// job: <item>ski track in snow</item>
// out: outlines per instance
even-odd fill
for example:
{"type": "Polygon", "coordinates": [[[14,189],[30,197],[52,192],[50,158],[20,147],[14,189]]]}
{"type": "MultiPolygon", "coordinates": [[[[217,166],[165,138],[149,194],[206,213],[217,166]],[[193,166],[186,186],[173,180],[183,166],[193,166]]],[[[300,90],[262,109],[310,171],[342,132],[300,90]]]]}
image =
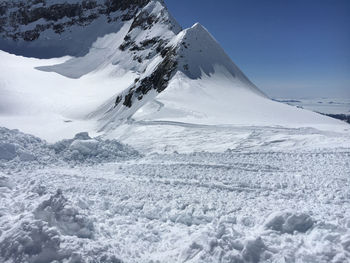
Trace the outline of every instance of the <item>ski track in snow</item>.
{"type": "MultiPolygon", "coordinates": [[[[33,159],[26,161],[20,160],[20,155],[10,161],[0,160],[0,258],[2,262],[49,262],[53,260],[60,262],[176,262],[348,262],[350,255],[350,148],[339,148],[311,150],[267,151],[262,146],[260,150],[228,150],[224,152],[164,153],[154,153],[143,156],[119,145],[117,149],[128,153],[114,162],[105,154],[98,153],[99,158],[97,163],[93,157],[67,161],[67,150],[54,154],[47,144],[31,136],[3,129],[1,142],[16,142],[21,155],[27,149],[32,149],[33,159]]],[[[77,148],[77,139],[68,142],[84,154],[85,149],[81,146],[91,147],[91,140],[80,134],[78,140],[82,144],[77,148]]],[[[104,146],[99,148],[108,149],[108,142],[97,141],[104,146]]]]}

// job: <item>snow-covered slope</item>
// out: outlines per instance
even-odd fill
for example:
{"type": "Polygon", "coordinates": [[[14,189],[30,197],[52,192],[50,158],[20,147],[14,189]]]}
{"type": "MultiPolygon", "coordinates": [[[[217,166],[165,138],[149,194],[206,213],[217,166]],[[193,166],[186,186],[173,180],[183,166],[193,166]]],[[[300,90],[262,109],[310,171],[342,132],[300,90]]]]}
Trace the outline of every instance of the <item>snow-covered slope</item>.
{"type": "Polygon", "coordinates": [[[137,120],[150,120],[173,121],[191,123],[206,124],[264,125],[262,126],[280,125],[291,127],[298,127],[312,125],[320,127],[325,124],[336,123],[321,115],[272,101],[263,94],[238,68],[225,53],[216,41],[204,27],[197,23],[191,28],[185,30],[176,36],[172,42],[178,49],[178,70],[169,83],[168,88],[147,105],[139,109],[133,117],[137,120]]]}
{"type": "Polygon", "coordinates": [[[183,123],[213,125],[240,125],[302,127],[311,127],[343,131],[348,128],[344,123],[310,112],[272,101],[257,88],[239,69],[225,53],[218,43],[204,27],[197,23],[193,27],[183,30],[169,13],[163,1],[159,0],[129,0],[121,1],[83,0],[60,1],[52,0],[28,1],[4,1],[0,2],[1,9],[0,48],[6,51],[0,51],[0,59],[7,62],[0,64],[0,124],[12,128],[19,128],[52,141],[71,136],[82,130],[89,131],[93,134],[102,133],[110,133],[121,128],[123,124],[135,121],[139,124],[161,123],[174,124],[183,123]],[[36,38],[27,38],[33,33],[36,38]]]}

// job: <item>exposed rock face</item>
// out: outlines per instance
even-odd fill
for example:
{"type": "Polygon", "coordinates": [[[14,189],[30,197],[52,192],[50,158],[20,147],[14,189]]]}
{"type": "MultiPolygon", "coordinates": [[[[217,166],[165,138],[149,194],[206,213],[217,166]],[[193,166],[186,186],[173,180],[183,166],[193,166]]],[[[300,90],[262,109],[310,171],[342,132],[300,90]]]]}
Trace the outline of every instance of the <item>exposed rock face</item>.
{"type": "Polygon", "coordinates": [[[111,24],[108,31],[118,28],[118,24],[128,20],[133,19],[140,9],[149,3],[151,0],[79,0],[69,1],[59,0],[55,1],[49,0],[6,0],[0,2],[0,35],[2,39],[0,41],[0,49],[21,55],[40,57],[46,57],[68,55],[83,55],[87,53],[91,45],[99,36],[103,36],[105,32],[98,32],[101,27],[92,25],[101,18],[104,23],[111,24]],[[79,48],[71,48],[63,47],[69,43],[62,43],[62,45],[57,53],[51,52],[38,52],[30,42],[40,41],[39,47],[45,47],[50,48],[54,47],[54,40],[58,40],[62,42],[65,38],[72,39],[77,45],[81,44],[79,48]],[[91,39],[82,39],[81,42],[88,42],[83,44],[76,40],[79,36],[79,32],[87,30],[89,26],[93,26],[91,39]]]}
{"type": "Polygon", "coordinates": [[[52,29],[59,34],[65,31],[69,26],[73,25],[86,26],[101,15],[105,15],[109,18],[109,22],[112,22],[113,13],[119,11],[126,11],[119,17],[114,17],[115,21],[120,18],[124,21],[133,18],[138,10],[149,2],[149,0],[108,0],[104,1],[96,0],[84,0],[73,3],[69,2],[55,3],[45,0],[33,0],[23,1],[6,1],[0,3],[0,31],[4,37],[12,38],[13,40],[22,39],[26,41],[32,41],[38,38],[43,31],[47,29],[52,29]],[[21,31],[21,26],[26,26],[43,18],[47,22],[35,25],[34,29],[21,31]],[[59,21],[63,19],[64,17],[66,21],[59,21]],[[32,38],[28,37],[32,34],[32,38]]]}
{"type": "MultiPolygon", "coordinates": [[[[139,101],[143,99],[143,96],[147,95],[151,90],[155,90],[159,93],[166,89],[169,81],[174,74],[177,68],[176,52],[175,47],[171,49],[164,49],[162,55],[163,53],[163,60],[156,68],[151,75],[137,81],[135,85],[131,88],[130,88],[128,92],[124,97],[123,105],[132,108],[132,102],[137,98],[139,101]]],[[[116,106],[122,101],[121,96],[118,96],[116,100],[116,106]]]]}

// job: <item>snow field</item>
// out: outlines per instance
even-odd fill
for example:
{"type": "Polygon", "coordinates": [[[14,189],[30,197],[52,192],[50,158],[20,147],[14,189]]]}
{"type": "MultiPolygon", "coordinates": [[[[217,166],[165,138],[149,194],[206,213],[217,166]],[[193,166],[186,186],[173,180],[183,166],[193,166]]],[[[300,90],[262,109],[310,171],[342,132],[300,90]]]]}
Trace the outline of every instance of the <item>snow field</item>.
{"type": "Polygon", "coordinates": [[[346,129],[344,132],[330,131],[322,131],[312,128],[287,128],[279,126],[272,127],[266,126],[247,126],[225,125],[204,125],[189,123],[170,121],[148,121],[136,120],[120,126],[115,130],[110,133],[103,136],[105,138],[116,139],[130,145],[142,153],[171,153],[175,152],[188,153],[205,151],[216,152],[222,152],[228,149],[235,151],[271,151],[286,152],[298,150],[299,151],[316,152],[322,149],[338,149],[342,148],[346,149],[350,149],[350,132],[349,125],[345,124],[346,129]]]}
{"type": "MultiPolygon", "coordinates": [[[[348,262],[350,255],[350,177],[350,151],[345,148],[321,149],[309,151],[298,149],[286,152],[276,151],[264,151],[262,145],[261,149],[218,152],[170,153],[153,153],[142,157],[132,154],[127,158],[112,162],[99,164],[93,158],[69,163],[62,157],[59,162],[41,164],[37,161],[20,161],[17,157],[10,161],[3,160],[0,180],[1,210],[0,223],[0,258],[6,262],[48,262],[53,259],[59,262],[283,262],[348,262]]],[[[86,133],[81,133],[69,143],[87,141],[87,145],[95,145],[86,133]]],[[[28,141],[31,136],[14,131],[6,130],[7,135],[14,133],[17,141],[28,141]]],[[[12,139],[2,139],[4,143],[12,139]]]]}

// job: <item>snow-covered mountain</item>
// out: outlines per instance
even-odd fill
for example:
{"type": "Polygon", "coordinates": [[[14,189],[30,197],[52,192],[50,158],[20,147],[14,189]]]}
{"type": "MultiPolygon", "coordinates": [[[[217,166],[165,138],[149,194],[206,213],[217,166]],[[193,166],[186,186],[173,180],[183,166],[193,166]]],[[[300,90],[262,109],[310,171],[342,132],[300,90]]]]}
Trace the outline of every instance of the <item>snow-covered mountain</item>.
{"type": "Polygon", "coordinates": [[[210,33],[200,23],[183,30],[169,13],[162,0],[0,0],[0,262],[12,263],[165,262],[257,262],[347,262],[350,257],[350,125],[310,111],[271,100],[252,83],[231,60],[210,33]]]}
{"type": "Polygon", "coordinates": [[[321,115],[272,101],[251,82],[232,61],[209,32],[198,23],[190,28],[183,30],[169,13],[163,0],[128,0],[120,1],[106,0],[30,0],[1,0],[0,5],[0,50],[0,59],[7,62],[0,65],[0,104],[0,123],[5,126],[17,128],[53,140],[71,135],[83,129],[96,133],[113,131],[126,122],[149,123],[183,123],[213,125],[243,125],[332,128],[336,126],[344,130],[344,124],[321,115]],[[39,131],[45,126],[45,135],[39,131]]]}

